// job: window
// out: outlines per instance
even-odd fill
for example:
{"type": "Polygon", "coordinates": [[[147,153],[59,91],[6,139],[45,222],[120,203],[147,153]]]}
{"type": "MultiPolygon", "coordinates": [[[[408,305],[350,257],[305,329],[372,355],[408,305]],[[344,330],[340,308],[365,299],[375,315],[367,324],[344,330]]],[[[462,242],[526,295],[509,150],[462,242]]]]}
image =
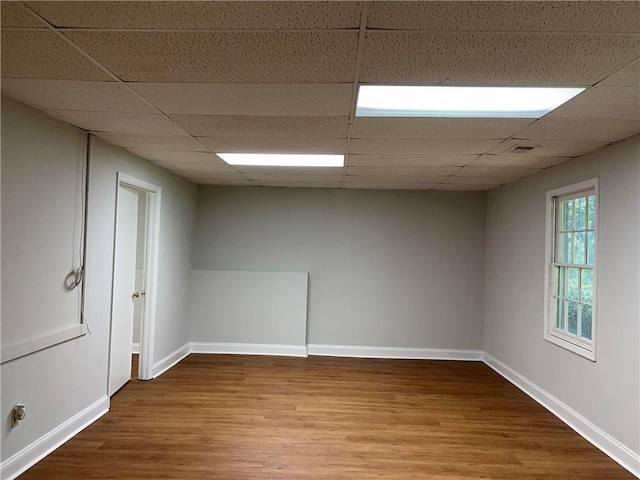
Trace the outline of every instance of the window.
{"type": "Polygon", "coordinates": [[[597,216],[598,205],[597,179],[587,181],[554,190],[547,193],[547,253],[544,339],[594,361],[595,361],[596,320],[596,278],[597,216]]]}

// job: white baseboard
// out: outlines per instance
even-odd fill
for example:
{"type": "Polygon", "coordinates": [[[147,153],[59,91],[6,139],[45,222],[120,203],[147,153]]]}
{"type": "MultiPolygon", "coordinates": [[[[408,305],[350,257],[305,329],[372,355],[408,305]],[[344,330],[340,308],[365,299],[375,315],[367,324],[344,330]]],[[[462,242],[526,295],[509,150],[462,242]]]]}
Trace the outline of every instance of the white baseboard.
{"type": "Polygon", "coordinates": [[[289,356],[300,357],[307,357],[307,346],[298,345],[255,344],[243,343],[221,343],[199,342],[190,342],[190,349],[191,353],[217,354],[236,354],[259,355],[289,356]]]}
{"type": "Polygon", "coordinates": [[[132,354],[139,354],[140,352],[140,344],[138,343],[132,343],[132,354]]]}
{"type": "Polygon", "coordinates": [[[0,466],[0,478],[3,480],[12,480],[42,459],[106,413],[109,411],[109,398],[105,396],[69,419],[43,436],[6,460],[0,466]]]}
{"type": "Polygon", "coordinates": [[[634,475],[640,478],[640,456],[622,444],[575,411],[570,407],[491,355],[485,352],[482,359],[487,365],[550,411],[571,428],[599,449],[634,475]]]}
{"type": "Polygon", "coordinates": [[[152,378],[156,378],[174,366],[179,362],[189,355],[190,351],[189,343],[187,343],[162,359],[154,364],[153,365],[153,374],[152,378]]]}
{"type": "Polygon", "coordinates": [[[479,350],[447,349],[425,348],[378,347],[363,346],[330,345],[310,344],[307,347],[309,355],[344,357],[376,358],[413,359],[450,360],[481,361],[483,352],[479,350]]]}

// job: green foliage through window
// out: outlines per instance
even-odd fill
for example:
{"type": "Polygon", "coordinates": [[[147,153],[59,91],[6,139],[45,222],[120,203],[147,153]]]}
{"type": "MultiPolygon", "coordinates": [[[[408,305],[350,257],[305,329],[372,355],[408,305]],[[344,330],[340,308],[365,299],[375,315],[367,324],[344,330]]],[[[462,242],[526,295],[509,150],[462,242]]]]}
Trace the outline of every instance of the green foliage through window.
{"type": "Polygon", "coordinates": [[[553,312],[555,317],[553,325],[557,329],[586,340],[592,340],[593,305],[595,249],[596,197],[592,192],[556,198],[556,230],[554,256],[554,305],[553,312]]]}

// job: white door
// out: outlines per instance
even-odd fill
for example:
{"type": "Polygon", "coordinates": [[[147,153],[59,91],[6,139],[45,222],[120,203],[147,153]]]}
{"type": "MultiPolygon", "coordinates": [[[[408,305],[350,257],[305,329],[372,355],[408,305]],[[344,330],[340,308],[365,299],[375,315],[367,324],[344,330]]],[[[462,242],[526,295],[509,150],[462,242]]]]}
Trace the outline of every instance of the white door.
{"type": "Polygon", "coordinates": [[[138,214],[138,192],[121,185],[118,190],[115,249],[111,338],[109,396],[112,395],[131,379],[132,351],[131,341],[133,332],[135,277],[136,269],[137,230],[138,214]]]}

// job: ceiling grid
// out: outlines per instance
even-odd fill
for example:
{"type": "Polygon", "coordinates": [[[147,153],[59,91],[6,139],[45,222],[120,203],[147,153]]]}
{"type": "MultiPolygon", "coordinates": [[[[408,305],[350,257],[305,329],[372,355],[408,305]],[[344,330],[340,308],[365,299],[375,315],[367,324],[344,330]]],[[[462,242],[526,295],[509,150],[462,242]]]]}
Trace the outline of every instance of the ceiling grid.
{"type": "Polygon", "coordinates": [[[350,149],[356,111],[359,84],[363,53],[365,43],[367,24],[367,17],[369,9],[369,3],[364,3],[361,8],[361,14],[359,30],[358,42],[356,59],[354,71],[354,77],[352,90],[352,94],[348,125],[347,140],[342,180],[342,188],[344,188],[346,183],[347,173],[349,165],[350,149]]]}
{"type": "Polygon", "coordinates": [[[23,2],[2,0],[2,93],[98,136],[200,184],[336,188],[489,190],[640,133],[640,2],[585,2],[309,1],[213,2],[174,1],[152,2],[116,1],[23,2]],[[354,115],[360,84],[585,87],[586,91],[539,119],[453,118],[367,118],[354,115]],[[255,167],[229,166],[215,153],[306,153],[345,154],[343,168],[255,167]],[[535,147],[526,153],[513,152],[518,145],[535,147]]]}
{"type": "MultiPolygon", "coordinates": [[[[176,130],[191,138],[210,153],[215,153],[212,152],[194,136],[175,123],[172,119],[140,95],[126,83],[77,45],[62,32],[45,19],[23,2],[21,2],[27,13],[33,17],[39,22],[43,24],[47,29],[51,30],[61,39],[84,57],[90,62],[100,69],[110,77],[117,83],[121,85],[132,93],[144,103],[148,105],[153,111],[167,120],[174,126],[176,130]]],[[[229,166],[234,171],[245,179],[251,181],[245,177],[242,173],[229,166]]],[[[93,128],[87,128],[88,131],[97,129],[93,128]]],[[[72,124],[76,122],[71,121],[72,124]]]]}

